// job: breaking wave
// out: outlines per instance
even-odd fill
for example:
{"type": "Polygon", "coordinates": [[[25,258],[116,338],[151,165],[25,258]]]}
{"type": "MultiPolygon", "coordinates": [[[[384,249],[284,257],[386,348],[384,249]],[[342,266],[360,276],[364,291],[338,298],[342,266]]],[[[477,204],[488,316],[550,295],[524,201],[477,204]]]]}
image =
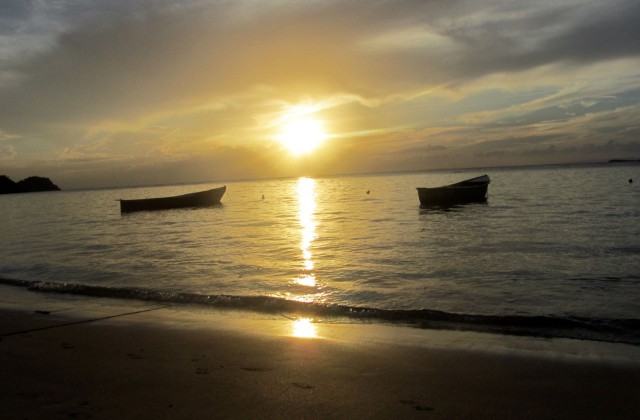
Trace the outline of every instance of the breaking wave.
{"type": "Polygon", "coordinates": [[[246,310],[265,313],[288,313],[302,316],[325,317],[339,317],[354,321],[387,322],[428,329],[442,329],[506,334],[550,338],[565,338],[622,343],[640,345],[640,319],[614,319],[578,317],[507,315],[488,315],[453,313],[429,309],[399,310],[309,302],[303,302],[267,296],[208,295],[195,293],[173,292],[140,288],[131,288],[92,286],[81,284],[18,280],[0,278],[0,284],[26,288],[31,291],[108,298],[127,299],[172,304],[190,304],[207,306],[213,308],[246,310]]]}

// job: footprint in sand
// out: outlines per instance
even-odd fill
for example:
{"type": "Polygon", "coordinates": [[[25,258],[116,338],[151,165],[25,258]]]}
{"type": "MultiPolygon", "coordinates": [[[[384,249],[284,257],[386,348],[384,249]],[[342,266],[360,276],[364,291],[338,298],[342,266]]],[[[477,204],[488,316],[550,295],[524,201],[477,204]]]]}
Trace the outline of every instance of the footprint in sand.
{"type": "Polygon", "coordinates": [[[79,419],[83,418],[85,419],[89,419],[93,417],[91,414],[78,412],[76,411],[68,411],[70,412],[65,411],[61,411],[57,414],[60,414],[62,419],[64,417],[68,418],[79,419]]]}
{"type": "Polygon", "coordinates": [[[241,367],[242,370],[253,372],[263,372],[272,370],[273,369],[254,367],[241,367]]]}
{"type": "Polygon", "coordinates": [[[419,411],[431,411],[435,410],[432,407],[421,405],[417,402],[413,400],[400,400],[400,403],[411,406],[416,410],[419,411]]]}
{"type": "Polygon", "coordinates": [[[90,413],[75,410],[79,408],[89,407],[89,401],[83,400],[77,402],[75,407],[70,407],[70,409],[66,410],[59,411],[60,418],[89,419],[93,417],[90,413]]]}
{"type": "Polygon", "coordinates": [[[143,359],[144,358],[140,355],[133,353],[127,353],[127,356],[132,359],[137,360],[143,359]]]}

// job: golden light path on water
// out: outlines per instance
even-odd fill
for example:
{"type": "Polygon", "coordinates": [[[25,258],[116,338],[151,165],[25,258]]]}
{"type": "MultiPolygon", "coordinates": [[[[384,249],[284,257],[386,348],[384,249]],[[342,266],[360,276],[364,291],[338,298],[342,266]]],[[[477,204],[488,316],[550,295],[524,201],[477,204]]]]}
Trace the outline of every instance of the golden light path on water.
{"type": "Polygon", "coordinates": [[[312,242],[317,238],[315,216],[316,207],[315,192],[315,180],[308,178],[300,178],[298,181],[297,190],[299,205],[299,221],[301,228],[301,242],[300,247],[302,252],[304,272],[294,279],[295,283],[302,286],[316,287],[316,278],[314,272],[314,266],[311,249],[312,242]]]}
{"type": "MultiPolygon", "coordinates": [[[[316,208],[315,191],[315,180],[308,178],[299,178],[297,186],[297,192],[299,207],[298,216],[301,229],[301,238],[300,247],[302,255],[302,262],[303,268],[302,273],[295,277],[292,281],[295,285],[311,288],[315,288],[317,283],[314,268],[313,255],[311,249],[312,242],[317,238],[315,215],[316,208]]],[[[299,318],[293,321],[291,335],[300,338],[317,338],[317,331],[312,319],[308,318],[299,318]]],[[[298,295],[295,300],[308,301],[313,300],[298,295]]]]}

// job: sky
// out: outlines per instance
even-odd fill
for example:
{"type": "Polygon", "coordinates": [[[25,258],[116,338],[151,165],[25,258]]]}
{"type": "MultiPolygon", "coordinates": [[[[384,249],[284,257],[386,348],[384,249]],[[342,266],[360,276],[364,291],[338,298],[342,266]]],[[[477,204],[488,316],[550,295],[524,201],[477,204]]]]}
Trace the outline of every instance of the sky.
{"type": "Polygon", "coordinates": [[[310,0],[82,0],[0,0],[0,172],[16,181],[32,175],[49,177],[63,189],[165,184],[276,177],[566,163],[640,158],[640,3],[636,0],[394,0],[390,1],[310,0]],[[324,140],[315,151],[298,157],[279,142],[282,123],[296,111],[303,110],[324,128],[324,140]]]}

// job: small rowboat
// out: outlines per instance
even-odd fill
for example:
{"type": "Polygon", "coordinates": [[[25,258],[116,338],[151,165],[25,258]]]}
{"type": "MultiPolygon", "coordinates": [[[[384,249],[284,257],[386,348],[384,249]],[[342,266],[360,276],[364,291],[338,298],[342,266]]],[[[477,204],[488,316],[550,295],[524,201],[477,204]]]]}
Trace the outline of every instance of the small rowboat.
{"type": "Polygon", "coordinates": [[[474,202],[483,202],[487,200],[488,187],[490,180],[488,175],[481,176],[445,186],[433,188],[418,187],[417,189],[421,206],[442,206],[474,202]]]}
{"type": "Polygon", "coordinates": [[[219,204],[226,190],[226,186],[204,191],[169,197],[127,200],[120,199],[120,208],[122,213],[140,211],[149,211],[171,209],[181,208],[204,207],[219,204]]]}

